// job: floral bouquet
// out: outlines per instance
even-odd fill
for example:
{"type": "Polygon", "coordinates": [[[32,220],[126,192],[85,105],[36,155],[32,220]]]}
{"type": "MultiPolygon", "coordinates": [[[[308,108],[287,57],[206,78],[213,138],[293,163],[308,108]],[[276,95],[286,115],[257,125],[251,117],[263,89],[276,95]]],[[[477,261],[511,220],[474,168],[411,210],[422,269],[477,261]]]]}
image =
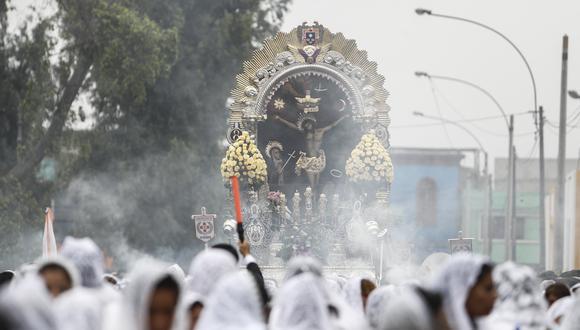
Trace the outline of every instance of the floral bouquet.
{"type": "Polygon", "coordinates": [[[252,188],[256,188],[263,184],[267,179],[267,165],[261,153],[254,143],[248,132],[244,131],[240,137],[227,149],[226,154],[221,163],[221,173],[224,180],[229,183],[229,179],[233,176],[238,177],[241,184],[246,184],[252,188]]]}
{"type": "Polygon", "coordinates": [[[352,152],[346,164],[346,173],[350,180],[357,183],[372,182],[378,183],[385,182],[391,183],[393,178],[393,168],[390,156],[388,152],[379,141],[373,131],[364,135],[359,143],[352,152]]]}

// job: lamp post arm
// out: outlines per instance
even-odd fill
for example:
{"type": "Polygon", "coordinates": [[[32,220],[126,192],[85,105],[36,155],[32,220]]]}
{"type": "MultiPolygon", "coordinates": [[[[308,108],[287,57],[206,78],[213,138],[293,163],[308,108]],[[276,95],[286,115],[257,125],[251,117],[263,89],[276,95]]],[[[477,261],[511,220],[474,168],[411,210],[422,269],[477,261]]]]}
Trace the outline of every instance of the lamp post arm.
{"type": "Polygon", "coordinates": [[[509,124],[508,117],[506,113],[503,108],[495,98],[493,95],[483,88],[475,84],[465,80],[457,78],[445,76],[433,75],[429,75],[429,77],[436,79],[453,81],[456,82],[464,84],[472,87],[480,91],[490,98],[494,104],[495,104],[502,114],[504,118],[506,125],[506,126],[509,130],[509,124]]]}
{"type": "Polygon", "coordinates": [[[537,93],[535,79],[533,73],[529,64],[527,60],[523,54],[517,46],[506,36],[500,32],[482,23],[468,19],[454,16],[438,14],[434,13],[430,13],[430,16],[432,16],[451,19],[465,22],[469,23],[474,24],[481,27],[493,32],[498,35],[510,44],[513,48],[519,55],[524,62],[531,78],[533,90],[534,98],[534,111],[537,111],[537,93]]]}

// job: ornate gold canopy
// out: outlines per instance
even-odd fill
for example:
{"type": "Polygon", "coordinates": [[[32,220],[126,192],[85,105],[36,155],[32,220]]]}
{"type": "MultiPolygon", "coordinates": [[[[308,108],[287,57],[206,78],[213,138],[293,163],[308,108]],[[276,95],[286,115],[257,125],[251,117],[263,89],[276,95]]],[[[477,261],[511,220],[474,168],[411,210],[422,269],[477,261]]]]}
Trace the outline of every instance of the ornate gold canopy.
{"type": "Polygon", "coordinates": [[[234,102],[229,106],[230,113],[228,137],[232,137],[232,131],[243,129],[255,132],[255,123],[265,120],[267,115],[266,106],[280,87],[290,79],[311,76],[324,78],[332,82],[342,90],[351,106],[354,120],[363,124],[369,129],[374,129],[384,145],[388,147],[389,106],[385,103],[389,94],[384,87],[384,77],[377,73],[377,64],[368,59],[366,51],[359,50],[354,40],[347,39],[340,33],[333,33],[316,22],[312,25],[304,24],[287,33],[277,33],[274,37],[265,41],[262,47],[253,53],[251,60],[245,62],[242,71],[236,78],[236,83],[231,93],[234,102]]]}

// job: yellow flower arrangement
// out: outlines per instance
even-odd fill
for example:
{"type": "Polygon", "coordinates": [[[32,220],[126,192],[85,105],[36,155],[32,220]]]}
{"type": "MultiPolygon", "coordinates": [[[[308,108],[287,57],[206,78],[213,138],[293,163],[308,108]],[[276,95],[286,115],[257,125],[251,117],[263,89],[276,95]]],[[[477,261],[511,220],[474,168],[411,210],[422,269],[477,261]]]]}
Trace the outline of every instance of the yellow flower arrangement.
{"type": "Polygon", "coordinates": [[[246,183],[254,187],[263,184],[267,179],[267,165],[261,153],[254,143],[248,132],[244,131],[240,137],[231,145],[228,148],[225,156],[222,160],[220,169],[223,179],[228,182],[232,176],[237,176],[242,183],[246,183]]]}
{"type": "Polygon", "coordinates": [[[358,145],[353,149],[345,167],[347,176],[354,182],[376,182],[385,181],[391,184],[393,177],[393,168],[390,156],[388,152],[379,141],[373,131],[363,135],[358,145]]]}

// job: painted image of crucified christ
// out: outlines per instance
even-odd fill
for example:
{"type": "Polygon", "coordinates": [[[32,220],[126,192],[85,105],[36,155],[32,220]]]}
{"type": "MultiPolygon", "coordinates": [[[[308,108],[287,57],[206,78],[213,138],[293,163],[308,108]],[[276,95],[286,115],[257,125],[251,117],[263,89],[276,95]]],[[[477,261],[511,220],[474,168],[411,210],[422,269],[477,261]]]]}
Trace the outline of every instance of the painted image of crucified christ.
{"type": "Polygon", "coordinates": [[[306,151],[297,162],[297,174],[304,170],[308,177],[311,188],[317,187],[321,173],[324,169],[326,165],[326,160],[324,152],[321,148],[324,136],[328,132],[350,115],[346,114],[341,117],[332,123],[324,127],[316,128],[316,118],[312,115],[306,115],[296,123],[291,122],[277,115],[273,115],[273,119],[282,123],[288,127],[301,133],[304,135],[306,151]]]}

